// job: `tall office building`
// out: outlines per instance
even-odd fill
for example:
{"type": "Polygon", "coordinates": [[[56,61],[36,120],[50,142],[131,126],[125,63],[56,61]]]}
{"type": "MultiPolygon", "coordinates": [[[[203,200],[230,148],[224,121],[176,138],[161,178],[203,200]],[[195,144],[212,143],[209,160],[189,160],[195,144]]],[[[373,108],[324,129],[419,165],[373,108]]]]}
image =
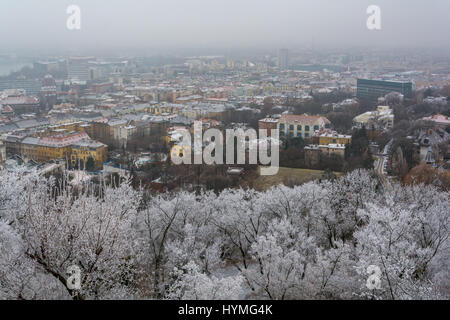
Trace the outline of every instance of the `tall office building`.
{"type": "Polygon", "coordinates": [[[57,90],[56,83],[54,79],[51,75],[46,75],[42,81],[41,96],[42,105],[47,106],[51,109],[57,102],[57,90]]]}
{"type": "Polygon", "coordinates": [[[95,57],[70,57],[68,60],[68,79],[71,80],[83,81],[87,81],[90,79],[89,68],[89,61],[95,60],[95,57]]]}
{"type": "Polygon", "coordinates": [[[361,79],[357,79],[357,98],[373,101],[377,101],[378,97],[383,97],[387,94],[391,92],[397,92],[401,93],[404,97],[408,98],[412,98],[412,82],[402,81],[393,81],[375,80],[361,79]]]}
{"type": "Polygon", "coordinates": [[[278,55],[278,67],[280,70],[284,70],[288,69],[289,64],[288,59],[288,49],[280,49],[278,55]]]}
{"type": "Polygon", "coordinates": [[[25,94],[28,95],[37,95],[40,93],[41,89],[41,81],[37,79],[18,79],[14,80],[6,79],[1,79],[0,82],[0,91],[6,90],[9,89],[21,89],[25,90],[25,94]]]}

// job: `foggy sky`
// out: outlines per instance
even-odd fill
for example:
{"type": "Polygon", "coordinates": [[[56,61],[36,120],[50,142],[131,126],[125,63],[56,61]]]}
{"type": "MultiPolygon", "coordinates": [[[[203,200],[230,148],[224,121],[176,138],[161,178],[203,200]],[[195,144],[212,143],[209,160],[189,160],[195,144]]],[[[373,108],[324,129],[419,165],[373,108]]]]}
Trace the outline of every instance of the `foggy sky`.
{"type": "Polygon", "coordinates": [[[446,0],[242,0],[0,0],[0,50],[43,49],[71,50],[93,48],[133,47],[138,48],[163,47],[216,47],[220,48],[289,47],[313,45],[362,46],[448,46],[450,26],[450,1],[446,0]],[[371,3],[381,7],[381,31],[371,31],[366,28],[366,9],[371,3]],[[67,13],[66,9],[72,3],[81,7],[81,31],[71,31],[66,28],[67,13]]]}

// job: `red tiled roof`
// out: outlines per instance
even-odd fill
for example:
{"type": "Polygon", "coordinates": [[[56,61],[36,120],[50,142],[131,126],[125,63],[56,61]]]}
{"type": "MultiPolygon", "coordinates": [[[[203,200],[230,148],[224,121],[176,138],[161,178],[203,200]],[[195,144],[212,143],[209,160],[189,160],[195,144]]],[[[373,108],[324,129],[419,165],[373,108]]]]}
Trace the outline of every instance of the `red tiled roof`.
{"type": "Polygon", "coordinates": [[[0,109],[2,111],[0,112],[6,113],[13,112],[13,109],[8,105],[4,106],[2,106],[4,107],[0,109]]]}
{"type": "Polygon", "coordinates": [[[70,135],[65,136],[61,135],[62,136],[56,136],[44,137],[40,140],[43,145],[50,146],[66,146],[84,139],[90,139],[87,133],[83,132],[82,133],[78,133],[70,135]]]}
{"type": "Polygon", "coordinates": [[[423,120],[427,120],[432,121],[439,123],[450,124],[450,120],[449,117],[441,114],[436,114],[429,117],[424,117],[423,120]]]}

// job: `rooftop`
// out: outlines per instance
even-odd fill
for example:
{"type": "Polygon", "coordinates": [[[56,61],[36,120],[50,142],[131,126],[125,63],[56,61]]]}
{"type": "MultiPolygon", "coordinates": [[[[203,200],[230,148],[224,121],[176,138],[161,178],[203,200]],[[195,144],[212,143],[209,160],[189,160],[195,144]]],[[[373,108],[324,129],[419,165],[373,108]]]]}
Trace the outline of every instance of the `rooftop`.
{"type": "Polygon", "coordinates": [[[290,123],[298,122],[301,123],[311,124],[311,125],[318,122],[322,124],[330,124],[330,121],[326,118],[322,116],[316,115],[309,115],[305,114],[299,115],[287,114],[283,114],[280,119],[280,121],[290,123]]]}

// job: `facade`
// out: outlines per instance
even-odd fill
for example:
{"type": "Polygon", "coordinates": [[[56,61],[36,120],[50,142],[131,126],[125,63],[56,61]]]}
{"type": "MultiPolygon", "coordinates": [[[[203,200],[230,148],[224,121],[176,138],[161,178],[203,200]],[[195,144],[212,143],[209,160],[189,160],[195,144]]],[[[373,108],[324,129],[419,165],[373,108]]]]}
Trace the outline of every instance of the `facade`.
{"type": "Polygon", "coordinates": [[[345,135],[337,133],[337,132],[330,129],[322,129],[324,130],[316,131],[313,136],[314,143],[321,145],[338,144],[346,145],[352,142],[351,141],[352,136],[350,135],[345,135]]]}
{"type": "Polygon", "coordinates": [[[13,117],[14,115],[14,111],[10,106],[6,105],[1,105],[0,103],[0,115],[2,116],[9,117],[13,117]]]}
{"type": "Polygon", "coordinates": [[[364,99],[376,102],[379,97],[383,97],[392,92],[397,92],[408,98],[412,98],[412,82],[393,81],[375,80],[361,79],[357,79],[357,97],[360,99],[364,99]]]}
{"type": "Polygon", "coordinates": [[[0,165],[4,163],[6,160],[6,146],[1,140],[0,142],[0,165]]]}
{"type": "Polygon", "coordinates": [[[449,117],[441,114],[436,114],[431,116],[422,118],[422,120],[426,121],[430,121],[436,123],[434,124],[443,128],[450,126],[450,121],[449,117]]]}
{"type": "Polygon", "coordinates": [[[288,63],[288,56],[289,54],[288,49],[280,49],[278,55],[278,67],[280,70],[284,70],[288,69],[289,64],[288,63]]]}
{"type": "Polygon", "coordinates": [[[127,143],[133,136],[133,135],[137,133],[137,127],[132,125],[127,125],[125,126],[118,126],[114,127],[114,137],[117,142],[119,147],[124,148],[126,148],[127,144],[127,143]]]}
{"type": "Polygon", "coordinates": [[[231,115],[233,108],[233,106],[226,104],[197,103],[198,104],[194,104],[184,105],[185,107],[179,110],[178,114],[185,117],[193,119],[209,118],[214,119],[220,121],[226,121],[231,115]]]}
{"type": "Polygon", "coordinates": [[[4,91],[3,94],[0,94],[0,105],[7,105],[11,107],[16,114],[33,113],[38,113],[40,110],[40,101],[37,97],[24,95],[22,91],[13,90],[15,91],[4,91]]]}
{"type": "Polygon", "coordinates": [[[337,144],[319,145],[314,144],[310,145],[304,147],[305,155],[305,164],[308,166],[316,166],[320,161],[320,156],[323,155],[332,156],[336,156],[341,158],[345,158],[345,145],[341,144],[337,144]]]}
{"type": "Polygon", "coordinates": [[[345,154],[345,145],[341,144],[330,144],[326,145],[319,145],[318,147],[324,155],[325,154],[329,156],[334,155],[344,158],[345,154]]]}
{"type": "Polygon", "coordinates": [[[258,121],[258,128],[267,130],[267,136],[272,136],[272,131],[278,129],[278,119],[270,118],[265,118],[258,121]]]}
{"type": "Polygon", "coordinates": [[[143,120],[127,120],[115,118],[116,119],[103,119],[91,122],[86,130],[92,138],[108,145],[117,147],[118,148],[126,148],[129,141],[134,138],[147,137],[153,132],[157,132],[161,131],[165,122],[161,121],[152,122],[152,119],[146,118],[143,120]]]}
{"type": "Polygon", "coordinates": [[[114,141],[114,131],[108,123],[108,119],[104,119],[100,120],[91,122],[91,125],[88,132],[89,136],[93,138],[91,139],[97,140],[109,145],[112,145],[114,141]]]}
{"type": "Polygon", "coordinates": [[[107,146],[104,144],[99,142],[86,139],[78,142],[73,143],[71,146],[71,151],[70,160],[73,167],[79,164],[81,165],[88,163],[90,157],[94,162],[96,171],[103,168],[103,164],[107,159],[107,146]]]}
{"type": "Polygon", "coordinates": [[[330,121],[326,118],[322,116],[314,115],[309,115],[305,114],[301,115],[288,115],[284,114],[286,115],[282,115],[278,123],[279,133],[280,137],[285,136],[298,137],[307,138],[312,136],[315,131],[323,129],[329,127],[330,121]]]}
{"type": "Polygon", "coordinates": [[[93,57],[70,57],[68,60],[68,79],[70,80],[83,81],[87,81],[90,79],[89,68],[89,61],[94,60],[96,59],[93,57]]]}
{"type": "Polygon", "coordinates": [[[393,127],[394,123],[394,117],[393,110],[386,106],[378,106],[375,111],[369,111],[359,115],[354,118],[353,121],[354,127],[359,128],[365,127],[365,128],[370,130],[374,129],[378,130],[385,129],[389,129],[393,127]]]}
{"type": "Polygon", "coordinates": [[[6,148],[6,152],[7,152],[13,155],[21,155],[21,143],[24,138],[23,136],[11,135],[6,135],[1,137],[1,139],[6,148]]]}
{"type": "Polygon", "coordinates": [[[15,80],[5,79],[0,79],[0,91],[11,89],[23,89],[27,95],[37,95],[39,94],[41,90],[42,84],[40,80],[30,79],[19,79],[15,80]]]}
{"type": "Polygon", "coordinates": [[[435,97],[429,96],[424,99],[423,102],[429,104],[446,105],[447,103],[447,97],[439,96],[440,97],[435,97]]]}
{"type": "Polygon", "coordinates": [[[320,155],[321,151],[318,146],[319,145],[309,145],[304,148],[305,153],[304,154],[305,165],[309,167],[313,167],[319,164],[320,160],[320,155]]]}
{"type": "Polygon", "coordinates": [[[57,100],[57,92],[56,83],[54,79],[51,75],[46,75],[43,80],[40,95],[41,93],[42,103],[43,105],[47,105],[50,109],[56,104],[57,100]]]}
{"type": "Polygon", "coordinates": [[[92,93],[98,94],[102,94],[109,91],[113,88],[113,82],[106,82],[102,83],[92,84],[91,87],[92,93]]]}
{"type": "Polygon", "coordinates": [[[86,162],[92,156],[97,170],[102,168],[103,162],[107,161],[107,145],[91,140],[85,132],[79,132],[70,134],[61,134],[45,137],[24,137],[8,136],[3,139],[8,152],[19,155],[24,159],[28,160],[32,160],[36,162],[47,162],[53,160],[70,161],[70,164],[75,165],[82,161],[86,162]]]}
{"type": "Polygon", "coordinates": [[[72,144],[81,140],[89,139],[89,136],[85,133],[75,133],[66,135],[62,134],[46,137],[39,138],[31,137],[26,137],[21,144],[21,153],[23,157],[38,162],[45,162],[59,159],[64,160],[70,158],[71,148],[72,144]]]}

